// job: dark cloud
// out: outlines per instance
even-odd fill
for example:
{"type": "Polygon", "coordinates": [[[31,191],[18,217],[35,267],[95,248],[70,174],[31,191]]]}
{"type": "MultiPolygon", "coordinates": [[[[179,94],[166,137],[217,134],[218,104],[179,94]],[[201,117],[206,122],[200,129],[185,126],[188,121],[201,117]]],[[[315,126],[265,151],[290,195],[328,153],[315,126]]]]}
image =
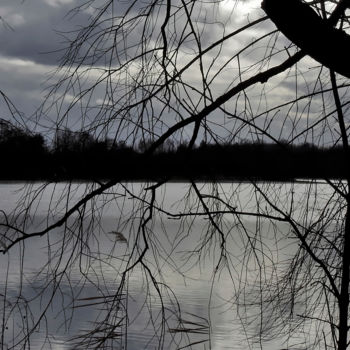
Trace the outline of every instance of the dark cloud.
{"type": "Polygon", "coordinates": [[[61,57],[64,49],[68,43],[63,34],[69,36],[69,32],[76,29],[77,23],[85,23],[88,19],[88,14],[81,13],[75,18],[70,18],[67,14],[74,4],[67,0],[43,0],[19,1],[3,0],[0,6],[0,15],[4,21],[0,30],[0,55],[10,57],[28,60],[43,64],[55,65],[61,57]]]}
{"type": "MultiPolygon", "coordinates": [[[[64,49],[68,43],[61,33],[73,31],[79,24],[87,23],[90,14],[83,12],[74,17],[66,16],[72,7],[78,5],[82,1],[70,0],[0,0],[0,90],[8,96],[17,108],[27,116],[31,116],[43,101],[44,90],[49,84],[47,80],[51,72],[55,70],[60,59],[64,53],[64,49]]],[[[0,117],[10,119],[11,115],[5,104],[0,100],[0,117]]]]}

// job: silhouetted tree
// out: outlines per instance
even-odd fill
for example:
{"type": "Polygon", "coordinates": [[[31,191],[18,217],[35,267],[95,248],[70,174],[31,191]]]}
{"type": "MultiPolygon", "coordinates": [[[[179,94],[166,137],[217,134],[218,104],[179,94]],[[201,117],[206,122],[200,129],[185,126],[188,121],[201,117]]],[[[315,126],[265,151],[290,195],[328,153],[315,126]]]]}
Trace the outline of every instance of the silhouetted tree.
{"type": "Polygon", "coordinates": [[[34,134],[24,129],[17,127],[6,121],[2,121],[0,124],[0,155],[2,167],[2,171],[0,177],[3,179],[16,179],[23,178],[24,174],[28,179],[45,178],[47,174],[45,162],[48,151],[46,147],[45,141],[43,136],[39,134],[34,134]]]}
{"type": "MultiPolygon", "coordinates": [[[[77,285],[83,287],[90,282],[88,272],[105,263],[112,267],[119,258],[123,261],[117,271],[118,285],[112,294],[104,293],[102,286],[97,286],[98,295],[84,301],[103,305],[103,311],[92,327],[76,339],[76,347],[103,349],[127,347],[126,336],[133,325],[128,316],[128,279],[141,270],[146,288],[145,310],[149,312],[148,324],[153,326],[159,349],[167,347],[164,342],[169,330],[176,344],[178,335],[189,334],[187,345],[192,343],[190,335],[193,328],[186,328],[180,304],[169,290],[161,270],[168,266],[182,275],[181,266],[173,266],[173,247],[195,233],[194,220],[205,218],[198,240],[190,258],[198,257],[198,265],[208,255],[213,256],[212,276],[213,285],[225,273],[231,278],[232,298],[226,303],[235,310],[247,333],[247,343],[257,341],[261,349],[271,337],[282,337],[288,347],[297,347],[345,350],[349,343],[350,229],[350,177],[344,181],[327,178],[301,185],[252,181],[232,184],[229,188],[214,182],[204,185],[188,174],[188,192],[183,195],[181,208],[169,206],[159,198],[167,179],[135,188],[124,183],[117,169],[111,179],[86,184],[84,194],[74,199],[71,183],[59,195],[58,205],[52,199],[47,214],[47,219],[40,229],[31,228],[23,217],[33,211],[46,185],[27,192],[26,202],[10,215],[3,212],[2,250],[5,254],[33,237],[48,237],[48,258],[43,286],[54,294],[62,293],[60,284],[78,264],[81,277],[77,285]],[[118,243],[103,256],[89,247],[103,234],[101,219],[104,209],[113,201],[122,214],[115,236],[120,240],[122,227],[129,232],[130,255],[119,254],[118,243]],[[174,239],[155,224],[156,220],[165,221],[167,216],[181,223],[174,239]],[[131,210],[122,211],[121,198],[132,201],[131,210]],[[61,241],[52,243],[50,233],[60,230],[61,241]],[[155,313],[148,306],[154,303],[153,296],[161,309],[155,313]],[[178,320],[179,327],[170,327],[171,320],[178,320]],[[170,297],[172,308],[164,303],[165,297],[170,297]],[[233,243],[239,247],[239,252],[231,250],[233,243]],[[69,258],[63,259],[64,251],[69,251],[69,258]],[[161,241],[164,236],[171,248],[161,241]],[[252,337],[249,325],[255,326],[252,337]],[[247,221],[254,220],[253,228],[247,221]],[[81,257],[87,257],[85,265],[81,257]]],[[[169,140],[175,139],[179,142],[178,153],[186,153],[202,140],[214,144],[239,143],[243,140],[274,143],[282,148],[288,145],[309,143],[321,146],[340,147],[349,154],[349,121],[348,80],[335,72],[348,76],[348,55],[340,45],[348,42],[347,0],[309,2],[298,0],[264,0],[263,6],[272,23],[260,8],[248,15],[241,14],[245,1],[193,1],[96,1],[90,0],[73,10],[91,13],[91,22],[75,33],[62,61],[59,77],[42,109],[45,115],[54,109],[59,111],[55,128],[60,130],[73,110],[80,111],[85,130],[109,132],[110,138],[139,146],[145,157],[153,155],[169,140]],[[70,101],[62,109],[61,102],[70,101]],[[104,99],[97,99],[102,91],[104,99]]],[[[43,324],[51,297],[40,315],[34,315],[31,322],[20,327],[9,347],[25,346],[33,331],[43,324]]],[[[30,303],[19,297],[16,303],[18,309],[29,309],[30,303]]],[[[211,332],[211,327],[202,326],[200,331],[211,332]]],[[[3,310],[4,319],[9,320],[8,312],[3,310]]],[[[137,167],[148,166],[134,161],[137,167]]],[[[78,297],[70,292],[75,303],[78,297]]],[[[74,137],[69,133],[61,139],[74,137]]],[[[227,163],[236,162],[233,156],[227,163]]]]}

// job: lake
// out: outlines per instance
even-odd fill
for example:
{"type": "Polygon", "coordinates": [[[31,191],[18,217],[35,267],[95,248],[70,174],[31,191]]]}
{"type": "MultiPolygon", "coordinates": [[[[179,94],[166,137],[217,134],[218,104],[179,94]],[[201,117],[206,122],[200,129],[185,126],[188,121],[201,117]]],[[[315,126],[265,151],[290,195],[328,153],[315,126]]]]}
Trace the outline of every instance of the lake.
{"type": "MultiPolygon", "coordinates": [[[[256,335],[273,327],[271,321],[276,310],[263,310],[272,316],[261,324],[257,290],[262,287],[261,280],[276,281],[297,249],[299,243],[292,237],[289,225],[284,222],[273,223],[265,217],[268,203],[261,193],[250,183],[197,184],[202,195],[202,202],[188,183],[167,183],[156,190],[152,212],[147,208],[152,200],[152,190],[145,191],[146,183],[125,183],[114,187],[82,208],[59,227],[54,228],[51,233],[21,241],[1,257],[0,294],[2,321],[2,349],[50,349],[59,350],[76,348],[147,349],[186,349],[191,344],[193,349],[222,349],[263,348],[275,350],[285,348],[302,349],[308,346],[309,337],[313,330],[312,324],[307,324],[310,334],[288,338],[288,334],[280,333],[262,337],[256,335]],[[92,330],[90,341],[80,337],[92,330]],[[110,340],[102,347],[103,338],[108,336],[110,340]],[[210,216],[205,215],[205,208],[214,213],[210,216]],[[240,215],[224,212],[233,209],[240,215]],[[98,326],[103,320],[105,325],[103,329],[98,326]],[[229,206],[216,199],[224,199],[229,206]],[[247,215],[252,212],[258,215],[247,215]]],[[[97,185],[73,183],[43,184],[1,183],[0,188],[0,209],[7,213],[15,210],[15,214],[9,217],[13,224],[25,229],[27,233],[37,232],[52,224],[64,215],[69,207],[97,185]],[[31,210],[25,211],[30,203],[31,210]]],[[[333,192],[327,184],[314,182],[259,184],[259,188],[284,210],[305,223],[317,219],[333,192]]],[[[10,229],[6,237],[18,238],[19,234],[10,229]]],[[[279,216],[278,211],[269,207],[269,216],[279,216]]],[[[3,247],[11,242],[3,236],[1,243],[3,247]]]]}

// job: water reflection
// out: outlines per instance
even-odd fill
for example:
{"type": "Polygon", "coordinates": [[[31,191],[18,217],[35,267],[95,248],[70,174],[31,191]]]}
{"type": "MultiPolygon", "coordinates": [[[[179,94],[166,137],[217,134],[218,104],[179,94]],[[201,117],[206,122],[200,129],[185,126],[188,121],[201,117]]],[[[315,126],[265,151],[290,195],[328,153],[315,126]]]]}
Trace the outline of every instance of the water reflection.
{"type": "MultiPolygon", "coordinates": [[[[245,256],[246,234],[256,232],[256,220],[244,218],[244,233],[229,215],[224,214],[221,220],[227,232],[226,248],[229,253],[226,258],[233,269],[216,269],[220,258],[218,254],[218,240],[213,240],[204,248],[205,254],[198,250],[199,244],[207,239],[207,219],[203,217],[189,218],[185,223],[166,214],[174,211],[183,212],[192,210],[190,201],[185,205],[182,199],[187,194],[188,184],[168,184],[165,190],[158,193],[157,201],[165,213],[156,214],[148,233],[152,239],[149,253],[144,258],[162,292],[162,299],[146,270],[138,266],[127,274],[123,300],[120,304],[129,310],[126,315],[122,307],[118,312],[121,325],[114,330],[114,334],[123,334],[113,342],[114,348],[143,349],[155,349],[161,346],[167,349],[177,349],[193,343],[193,348],[204,349],[240,349],[257,329],[255,319],[259,313],[254,314],[246,328],[242,328],[241,315],[237,310],[237,290],[241,287],[239,277],[248,268],[252,274],[247,277],[247,288],[254,288],[255,280],[260,273],[258,267],[245,256]],[[183,324],[202,331],[198,333],[181,331],[183,324]]],[[[35,349],[70,349],[74,343],[72,339],[93,328],[94,323],[107,318],[106,300],[112,302],[122,280],[122,272],[126,267],[137,239],[142,250],[142,242],[138,225],[141,219],[140,200],[132,197],[132,193],[138,194],[143,184],[130,184],[128,190],[120,188],[94,202],[95,210],[100,209],[101,221],[89,214],[89,207],[78,231],[72,218],[66,226],[56,228],[48,235],[27,240],[16,246],[7,254],[1,257],[0,282],[1,296],[6,302],[2,308],[3,312],[4,335],[3,344],[16,346],[36,322],[41,326],[31,336],[25,346],[35,349]],[[90,237],[83,240],[66,238],[67,230],[74,236],[81,232],[90,232],[90,237]],[[128,219],[131,212],[133,220],[128,219]],[[83,253],[75,255],[78,250],[83,253]]],[[[267,222],[260,222],[260,239],[250,244],[261,245],[265,255],[264,272],[273,274],[274,259],[284,260],[295,250],[288,238],[288,226],[283,223],[273,227],[267,222]]],[[[60,197],[67,188],[67,184],[49,185],[42,194],[27,226],[28,231],[37,230],[54,221],[65,212],[66,202],[60,197]]],[[[19,184],[1,184],[0,189],[1,207],[8,212],[21,197],[21,193],[17,191],[19,184]]],[[[251,206],[251,189],[248,184],[240,188],[239,201],[231,185],[223,184],[222,190],[224,194],[233,193],[232,199],[242,212],[251,206]]],[[[83,194],[86,186],[76,183],[70,189],[72,202],[83,194]]],[[[276,339],[266,343],[270,349],[282,348],[280,341],[276,339]]],[[[293,189],[295,196],[304,197],[304,186],[300,185],[293,189]]],[[[278,193],[281,197],[290,195],[290,191],[284,187],[284,193],[278,193]]]]}

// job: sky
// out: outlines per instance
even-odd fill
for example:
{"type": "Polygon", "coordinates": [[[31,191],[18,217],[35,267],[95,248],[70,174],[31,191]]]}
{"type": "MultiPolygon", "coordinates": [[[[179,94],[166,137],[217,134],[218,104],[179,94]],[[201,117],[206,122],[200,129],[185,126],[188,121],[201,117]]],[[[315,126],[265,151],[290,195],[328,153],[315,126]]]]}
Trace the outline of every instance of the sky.
{"type": "MultiPolygon", "coordinates": [[[[8,96],[19,111],[25,115],[24,123],[32,128],[37,127],[29,121],[42,103],[48,88],[55,83],[57,76],[52,77],[69,43],[69,38],[74,37],[74,32],[90,21],[91,12],[88,7],[73,17],[70,11],[73,7],[87,0],[0,0],[0,91],[8,96]]],[[[217,33],[215,27],[227,33],[235,28],[264,15],[260,7],[261,0],[242,0],[238,2],[234,0],[224,0],[218,8],[221,23],[217,25],[211,24],[202,33],[203,44],[215,41],[222,33],[217,33]]],[[[281,79],[276,86],[273,81],[263,88],[269,91],[269,105],[277,104],[287,98],[295,97],[295,87],[294,82],[281,79]]],[[[248,31],[239,37],[242,42],[232,40],[223,49],[219,58],[214,64],[225,64],[225,60],[229,60],[231,54],[239,49],[243,42],[250,42],[263,32],[248,31]]],[[[232,82],[226,78],[231,72],[228,65],[225,70],[215,80],[212,90],[218,95],[229,87],[232,82]]],[[[245,57],[244,65],[253,62],[266,47],[259,46],[245,57]]],[[[198,79],[198,70],[190,70],[186,72],[185,79],[195,86],[198,79]]],[[[0,118],[7,119],[11,118],[3,101],[0,105],[0,118]]],[[[260,31],[275,29],[274,25],[268,20],[259,27],[260,31]]],[[[258,90],[254,102],[257,106],[254,111],[258,114],[261,97],[258,90]]],[[[205,7],[202,14],[203,22],[209,21],[210,16],[205,7]]],[[[217,52],[214,50],[205,56],[207,65],[217,52]]],[[[97,105],[102,100],[103,95],[98,92],[94,97],[97,105]]],[[[46,115],[42,120],[55,120],[53,115],[46,115]]],[[[279,58],[272,57],[271,63],[281,62],[279,58]]],[[[287,50],[282,54],[287,58],[287,50]]],[[[73,94],[70,98],[75,99],[73,94]]]]}
{"type": "MultiPolygon", "coordinates": [[[[51,84],[48,80],[56,68],[67,45],[67,41],[65,37],[69,31],[76,29],[78,24],[88,20],[88,14],[81,14],[73,19],[66,15],[76,1],[69,0],[0,0],[0,14],[1,18],[0,27],[0,90],[7,95],[19,110],[27,116],[33,114],[42,102],[45,90],[51,84]]],[[[7,112],[2,104],[1,113],[1,118],[6,119],[7,112]]]]}
{"type": "MultiPolygon", "coordinates": [[[[54,71],[61,58],[68,43],[65,37],[71,35],[70,31],[78,29],[80,25],[89,22],[89,11],[82,12],[77,16],[73,17],[69,15],[69,10],[82,1],[70,0],[1,0],[0,5],[0,88],[15,104],[18,109],[26,114],[33,113],[42,101],[43,91],[50,84],[46,81],[54,71]]],[[[232,9],[232,0],[223,1],[222,8],[229,11],[232,9]]],[[[4,113],[3,108],[0,113],[4,113]]]]}

